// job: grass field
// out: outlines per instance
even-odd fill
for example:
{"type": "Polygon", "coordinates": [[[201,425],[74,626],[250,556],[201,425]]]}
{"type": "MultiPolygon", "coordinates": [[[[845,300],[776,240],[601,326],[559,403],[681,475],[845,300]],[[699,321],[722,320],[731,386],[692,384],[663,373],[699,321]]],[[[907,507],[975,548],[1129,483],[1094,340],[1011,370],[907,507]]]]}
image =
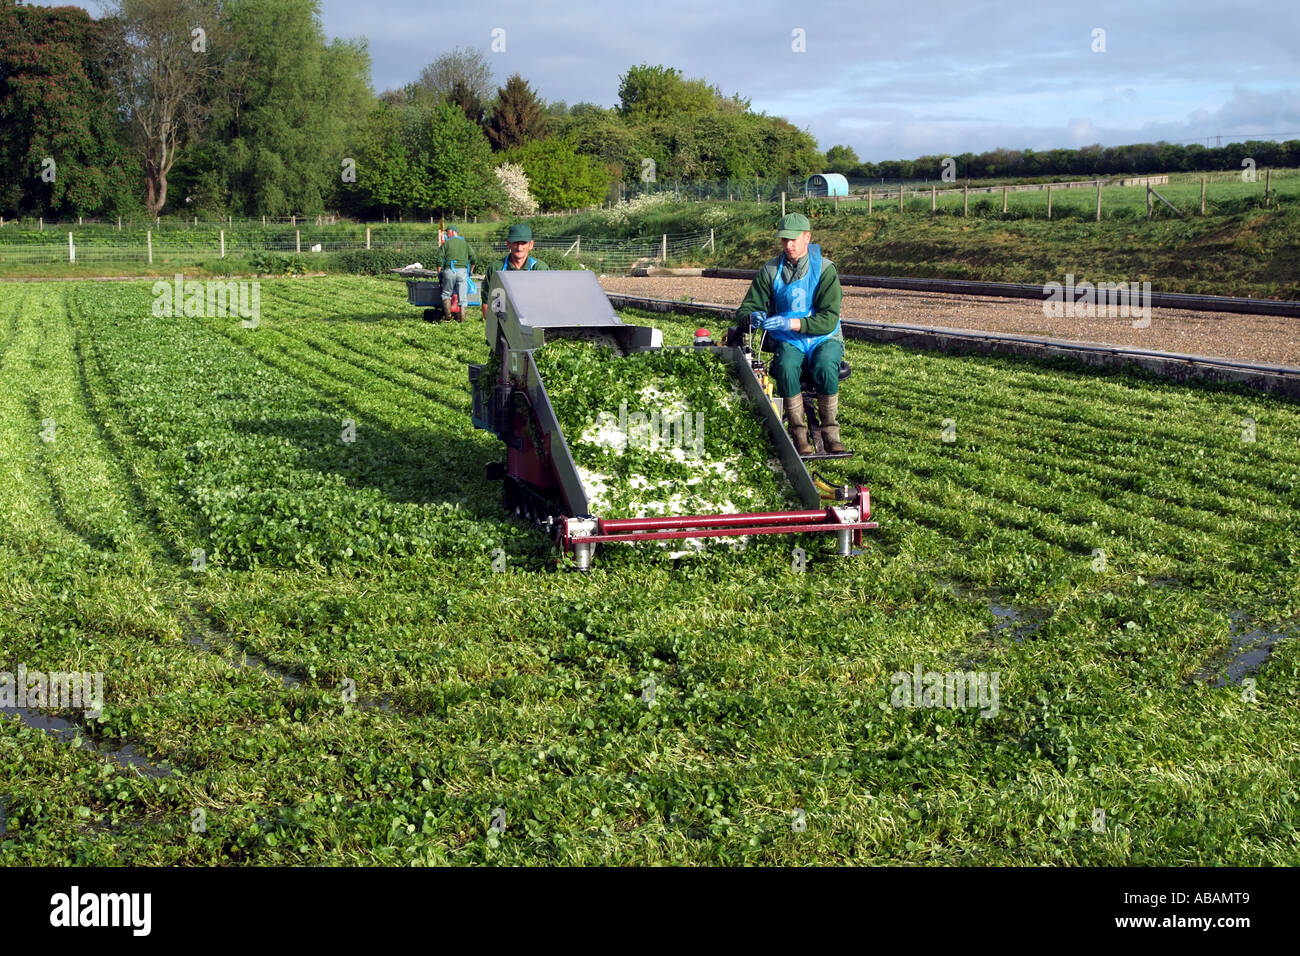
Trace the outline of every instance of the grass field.
{"type": "MultiPolygon", "coordinates": [[[[106,701],[98,719],[67,712],[69,741],[8,715],[0,723],[0,864],[547,863],[1300,864],[1300,641],[1284,638],[1247,682],[1213,686],[1236,634],[1256,627],[1293,635],[1300,605],[1300,410],[1269,398],[1014,361],[948,357],[852,343],[841,414],[854,459],[823,470],[871,484],[879,529],[863,557],[837,561],[823,539],[789,539],[674,561],[656,549],[606,548],[589,575],[557,572],[544,537],[504,517],[483,465],[502,456],[498,440],[470,426],[465,364],[487,357],[480,324],[428,326],[406,302],[403,285],[376,278],[264,281],[258,328],[231,319],[154,317],[149,283],[8,284],[0,312],[0,587],[0,669],[103,671],[106,701]],[[895,676],[917,670],[998,675],[996,715],[968,708],[894,706],[895,676]],[[793,546],[807,549],[807,570],[795,571],[793,546]]],[[[628,316],[685,345],[699,319],[628,316]]]]}
{"type": "MultiPolygon", "coordinates": [[[[1151,282],[1155,291],[1234,295],[1300,300],[1300,170],[1273,170],[1268,204],[1262,169],[1253,183],[1241,182],[1240,173],[1210,176],[1205,217],[1199,215],[1199,175],[1175,174],[1158,190],[1186,214],[1180,219],[1158,203],[1154,220],[1146,222],[1145,187],[1106,187],[1103,191],[1103,222],[1094,222],[1096,193],[1090,188],[1053,190],[1053,220],[1047,221],[1045,192],[1010,193],[1005,214],[1000,193],[970,195],[969,216],[963,216],[961,189],[940,191],[932,214],[928,192],[908,197],[901,215],[894,201],[842,203],[837,212],[828,202],[791,199],[789,209],[811,212],[815,238],[844,273],[990,280],[1031,283],[1064,282],[1067,274],[1093,282],[1151,282]]],[[[146,265],[144,228],[103,224],[37,229],[27,220],[0,227],[0,276],[53,278],[101,275],[225,275],[281,274],[286,271],[375,272],[412,261],[431,262],[436,230],[425,223],[394,223],[371,227],[375,254],[341,251],[364,243],[365,227],[351,222],[330,226],[238,223],[226,232],[227,258],[218,258],[219,222],[194,226],[174,221],[154,232],[154,265],[146,265]],[[67,263],[67,231],[74,232],[78,262],[67,263]]],[[[534,235],[559,246],[541,253],[556,267],[571,238],[584,237],[584,264],[598,271],[614,271],[645,254],[660,236],[715,235],[715,249],[678,256],[677,264],[755,267],[774,255],[773,227],[779,207],[769,202],[673,202],[667,193],[661,199],[574,215],[533,219],[534,235]],[[595,241],[640,240],[636,252],[592,251],[595,241]]],[[[451,218],[479,246],[504,234],[505,221],[474,223],[451,218]]]]}

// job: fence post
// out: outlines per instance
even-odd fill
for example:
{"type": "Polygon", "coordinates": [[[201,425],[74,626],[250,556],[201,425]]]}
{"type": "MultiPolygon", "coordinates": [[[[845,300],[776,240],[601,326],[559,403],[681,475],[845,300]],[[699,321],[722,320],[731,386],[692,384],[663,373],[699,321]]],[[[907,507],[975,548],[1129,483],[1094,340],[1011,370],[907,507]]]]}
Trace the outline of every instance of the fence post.
{"type": "Polygon", "coordinates": [[[43,217],[39,217],[38,221],[39,227],[39,231],[43,233],[43,217]]]}
{"type": "Polygon", "coordinates": [[[580,257],[581,253],[580,245],[581,239],[580,233],[576,238],[575,245],[575,258],[580,257]]]}
{"type": "Polygon", "coordinates": [[[300,230],[295,230],[295,250],[296,254],[301,254],[300,230]]]}
{"type": "Polygon", "coordinates": [[[936,189],[936,185],[932,183],[931,198],[931,211],[933,214],[936,210],[936,198],[937,194],[936,189]]]}
{"type": "Polygon", "coordinates": [[[661,239],[661,261],[666,262],[667,256],[667,239],[666,234],[662,234],[661,239]]]}
{"type": "Polygon", "coordinates": [[[120,215],[117,219],[117,231],[121,231],[121,218],[120,215]]]}
{"type": "Polygon", "coordinates": [[[903,212],[904,194],[904,186],[902,182],[900,182],[899,207],[899,212],[902,213],[903,212]]]}
{"type": "Polygon", "coordinates": [[[146,230],[147,252],[147,262],[151,265],[153,261],[151,230],[146,230]]]}
{"type": "Polygon", "coordinates": [[[783,218],[786,214],[786,194],[783,190],[781,193],[781,215],[783,218]]]}
{"type": "Polygon", "coordinates": [[[1152,202],[1151,198],[1152,188],[1149,183],[1146,186],[1146,216],[1148,223],[1151,219],[1152,213],[1152,202]]]}
{"type": "Polygon", "coordinates": [[[68,234],[69,264],[75,263],[75,249],[73,241],[73,234],[70,230],[68,234]]]}
{"type": "Polygon", "coordinates": [[[78,224],[79,226],[83,225],[83,220],[82,216],[78,216],[78,224]]]}
{"type": "Polygon", "coordinates": [[[198,221],[198,219],[196,215],[193,219],[193,223],[194,227],[197,227],[198,221]]]}
{"type": "Polygon", "coordinates": [[[220,258],[225,258],[224,230],[219,230],[220,258]]]}
{"type": "Polygon", "coordinates": [[[266,217],[264,214],[262,217],[262,226],[265,227],[266,225],[266,217]]]}
{"type": "Polygon", "coordinates": [[[1206,193],[1206,177],[1202,175],[1201,179],[1200,202],[1200,213],[1203,217],[1205,215],[1206,193]]]}
{"type": "Polygon", "coordinates": [[[1005,184],[1003,187],[1003,204],[1002,213],[1007,214],[1008,188],[1005,184]]]}
{"type": "Polygon", "coordinates": [[[1267,206],[1269,200],[1271,175],[1271,169],[1266,169],[1265,205],[1267,206]]]}
{"type": "Polygon", "coordinates": [[[228,214],[228,228],[233,228],[233,219],[232,215],[228,214]]]}
{"type": "Polygon", "coordinates": [[[968,180],[964,183],[963,190],[963,215],[964,217],[968,216],[969,181],[968,180]]]}
{"type": "Polygon", "coordinates": [[[710,252],[715,253],[716,251],[714,233],[714,229],[710,227],[710,252]]]}
{"type": "Polygon", "coordinates": [[[1052,215],[1052,185],[1049,183],[1046,188],[1047,194],[1047,219],[1051,221],[1052,215]]]}
{"type": "Polygon", "coordinates": [[[1100,179],[1098,179],[1096,185],[1097,189],[1096,196],[1096,221],[1100,222],[1102,218],[1102,184],[1100,179]]]}
{"type": "Polygon", "coordinates": [[[873,197],[873,188],[869,186],[868,191],[868,212],[870,215],[872,211],[873,197]]]}
{"type": "Polygon", "coordinates": [[[291,225],[295,225],[296,227],[296,215],[291,215],[291,225]]]}
{"type": "Polygon", "coordinates": [[[371,227],[367,225],[366,230],[366,248],[368,251],[371,247],[371,227]]]}

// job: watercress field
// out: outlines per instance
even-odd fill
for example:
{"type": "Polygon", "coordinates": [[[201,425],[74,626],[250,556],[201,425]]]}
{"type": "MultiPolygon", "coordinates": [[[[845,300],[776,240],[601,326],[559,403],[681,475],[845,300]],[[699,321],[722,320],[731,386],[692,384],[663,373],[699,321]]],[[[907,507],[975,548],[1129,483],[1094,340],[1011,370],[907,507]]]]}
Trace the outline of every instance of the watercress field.
{"type": "MultiPolygon", "coordinates": [[[[556,572],[546,539],[503,515],[483,464],[500,456],[499,442],[471,426],[466,364],[487,357],[480,324],[427,326],[406,303],[403,285],[375,278],[264,281],[257,329],[228,318],[154,318],[149,283],[7,284],[0,303],[0,669],[103,671],[105,706],[98,719],[67,712],[76,739],[51,736],[8,710],[0,721],[0,863],[883,863],[1256,864],[1300,862],[1300,640],[1280,639],[1250,682],[1211,686],[1234,634],[1257,626],[1291,634],[1300,606],[1300,411],[1270,398],[1006,360],[955,358],[851,343],[840,417],[855,459],[822,469],[831,477],[869,482],[880,527],[863,557],[838,562],[822,538],[764,540],[674,561],[657,548],[600,550],[590,574],[556,572]],[[998,712],[891,705],[895,675],[916,670],[999,675],[998,712]],[[113,752],[128,744],[155,769],[143,774],[113,752]]],[[[664,328],[667,344],[687,344],[698,319],[629,316],[664,328]]]]}

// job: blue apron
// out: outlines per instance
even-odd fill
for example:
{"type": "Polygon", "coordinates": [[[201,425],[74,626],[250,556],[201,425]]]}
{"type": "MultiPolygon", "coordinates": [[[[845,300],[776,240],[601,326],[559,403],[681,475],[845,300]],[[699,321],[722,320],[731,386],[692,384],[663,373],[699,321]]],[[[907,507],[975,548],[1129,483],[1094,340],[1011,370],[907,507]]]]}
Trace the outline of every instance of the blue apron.
{"type": "MultiPolygon", "coordinates": [[[[466,292],[467,292],[465,305],[477,305],[481,304],[478,296],[478,286],[474,281],[468,267],[465,267],[466,275],[466,292]]],[[[456,259],[451,259],[445,268],[451,269],[454,272],[460,268],[456,259]]]]}
{"type": "Polygon", "coordinates": [[[503,261],[501,267],[500,266],[501,271],[532,271],[536,265],[536,261],[533,257],[529,256],[526,262],[525,268],[522,270],[511,270],[509,267],[509,257],[507,256],[503,261]]]}
{"type": "MultiPolygon", "coordinates": [[[[772,299],[778,316],[803,319],[815,314],[812,305],[815,291],[821,275],[822,258],[819,245],[810,244],[808,248],[809,265],[805,276],[787,283],[783,282],[782,276],[785,259],[784,253],[777,267],[773,282],[772,299]]],[[[822,335],[810,335],[802,332],[774,330],[767,332],[778,341],[794,346],[804,353],[805,364],[819,345],[838,334],[841,327],[839,321],[832,332],[822,335]]]]}

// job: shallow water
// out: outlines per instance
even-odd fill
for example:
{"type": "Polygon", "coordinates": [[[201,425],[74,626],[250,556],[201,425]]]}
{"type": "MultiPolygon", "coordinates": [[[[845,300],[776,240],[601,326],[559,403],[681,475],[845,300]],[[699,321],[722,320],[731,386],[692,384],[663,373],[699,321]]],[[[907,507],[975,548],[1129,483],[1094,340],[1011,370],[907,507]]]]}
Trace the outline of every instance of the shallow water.
{"type": "Polygon", "coordinates": [[[1297,636],[1294,626],[1278,630],[1257,627],[1245,629],[1249,617],[1242,612],[1233,612],[1230,616],[1232,623],[1230,627],[1231,646],[1210,660],[1194,675],[1193,680],[1206,682],[1215,687],[1222,687],[1228,684],[1241,684],[1243,679],[1256,673],[1270,657],[1273,646],[1282,640],[1297,636]]]}
{"type": "Polygon", "coordinates": [[[55,713],[24,707],[0,707],[0,716],[14,716],[25,725],[42,731],[52,736],[68,742],[80,741],[80,745],[87,746],[123,766],[135,769],[147,776],[154,777],[168,776],[176,772],[171,768],[157,766],[144,757],[134,745],[128,743],[118,747],[93,742],[86,737],[82,728],[55,713]]]}

